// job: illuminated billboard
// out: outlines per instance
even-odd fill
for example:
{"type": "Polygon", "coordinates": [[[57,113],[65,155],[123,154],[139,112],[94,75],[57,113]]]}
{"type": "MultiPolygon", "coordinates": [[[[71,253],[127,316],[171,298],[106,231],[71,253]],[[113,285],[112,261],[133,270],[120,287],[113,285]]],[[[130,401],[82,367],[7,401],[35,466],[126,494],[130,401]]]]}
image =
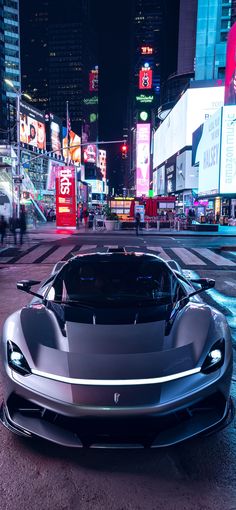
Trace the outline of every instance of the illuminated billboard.
{"type": "Polygon", "coordinates": [[[45,116],[46,129],[47,137],[47,150],[54,153],[50,155],[56,158],[57,157],[62,157],[62,120],[58,117],[51,113],[46,113],[45,116]]]}
{"type": "Polygon", "coordinates": [[[100,148],[99,153],[99,167],[101,171],[103,180],[106,180],[106,150],[101,150],[100,148]]]}
{"type": "Polygon", "coordinates": [[[86,183],[90,185],[91,185],[92,191],[92,193],[103,193],[104,189],[103,181],[95,179],[86,179],[86,183]]]}
{"type": "Polygon", "coordinates": [[[89,72],[89,91],[92,92],[97,92],[98,90],[98,68],[97,66],[89,72]]]}
{"type": "Polygon", "coordinates": [[[156,196],[157,194],[157,170],[153,172],[153,196],[156,196]]]}
{"type": "Polygon", "coordinates": [[[236,23],[234,23],[228,34],[227,40],[226,61],[225,84],[225,99],[224,101],[225,105],[232,105],[236,104],[236,23]]]}
{"type": "Polygon", "coordinates": [[[70,144],[70,158],[72,162],[80,164],[81,162],[81,137],[71,130],[69,134],[70,144]]]}
{"type": "Polygon", "coordinates": [[[46,189],[49,191],[55,191],[56,184],[56,180],[57,170],[60,166],[63,167],[64,166],[62,162],[61,165],[59,165],[57,161],[52,161],[54,160],[50,159],[48,161],[48,169],[47,178],[46,189]]]}
{"type": "Polygon", "coordinates": [[[165,171],[166,177],[166,181],[165,183],[166,193],[171,193],[175,192],[176,184],[175,165],[170,165],[168,168],[167,166],[165,171]]]}
{"type": "Polygon", "coordinates": [[[153,48],[149,46],[142,46],[141,49],[141,54],[144,55],[149,55],[153,54],[153,48]]]}
{"type": "Polygon", "coordinates": [[[201,137],[199,132],[199,139],[195,154],[195,163],[199,163],[198,195],[211,195],[219,193],[220,154],[221,132],[221,125],[222,107],[204,123],[201,131],[201,137]]]}
{"type": "Polygon", "coordinates": [[[220,178],[220,193],[229,194],[235,193],[236,187],[236,105],[231,105],[223,107],[222,124],[221,147],[221,155],[220,178]]]}
{"type": "Polygon", "coordinates": [[[139,72],[139,89],[151,89],[152,87],[152,70],[149,68],[142,68],[139,72]]]}
{"type": "Polygon", "coordinates": [[[161,195],[165,194],[165,165],[164,165],[157,169],[157,195],[161,195]]]}
{"type": "Polygon", "coordinates": [[[141,196],[143,195],[148,196],[149,191],[150,169],[150,123],[144,124],[137,124],[136,139],[136,196],[141,196]]]}
{"type": "Polygon", "coordinates": [[[180,154],[176,158],[176,191],[181,191],[179,190],[198,188],[198,166],[192,166],[191,155],[192,150],[186,150],[180,154]]]}
{"type": "Polygon", "coordinates": [[[97,149],[96,145],[92,144],[88,144],[87,147],[84,148],[83,153],[84,162],[87,163],[95,163],[96,165],[97,157],[97,149]]]}
{"type": "Polygon", "coordinates": [[[68,142],[66,129],[64,128],[63,128],[65,132],[64,131],[63,144],[63,156],[65,160],[80,164],[81,162],[81,137],[71,130],[70,129],[69,136],[69,142],[68,142]]]}
{"type": "Polygon", "coordinates": [[[74,167],[70,166],[58,166],[56,176],[56,223],[57,227],[64,227],[76,228],[76,172],[74,167]]]}
{"type": "Polygon", "coordinates": [[[154,95],[150,95],[141,94],[137,95],[135,99],[138,104],[152,104],[154,100],[154,95]]]}
{"type": "Polygon", "coordinates": [[[192,147],[192,134],[205,120],[216,112],[219,108],[223,106],[224,96],[224,86],[216,86],[218,87],[191,88],[186,91],[167,116],[156,131],[154,135],[154,143],[153,168],[158,167],[172,156],[186,147],[192,147]]]}
{"type": "Polygon", "coordinates": [[[20,141],[23,147],[35,150],[36,148],[40,152],[44,153],[46,150],[46,133],[44,119],[44,113],[27,104],[27,103],[20,102],[20,141]]]}

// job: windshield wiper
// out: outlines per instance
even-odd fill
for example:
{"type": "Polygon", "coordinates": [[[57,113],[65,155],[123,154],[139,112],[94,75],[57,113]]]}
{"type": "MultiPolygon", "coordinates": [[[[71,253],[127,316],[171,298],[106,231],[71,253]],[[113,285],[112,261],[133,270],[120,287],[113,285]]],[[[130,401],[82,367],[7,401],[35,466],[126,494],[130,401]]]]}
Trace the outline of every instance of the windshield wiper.
{"type": "Polygon", "coordinates": [[[75,300],[68,300],[66,301],[50,301],[53,303],[60,305],[75,306],[86,309],[93,310],[95,310],[94,309],[96,305],[89,305],[83,302],[75,300]]]}

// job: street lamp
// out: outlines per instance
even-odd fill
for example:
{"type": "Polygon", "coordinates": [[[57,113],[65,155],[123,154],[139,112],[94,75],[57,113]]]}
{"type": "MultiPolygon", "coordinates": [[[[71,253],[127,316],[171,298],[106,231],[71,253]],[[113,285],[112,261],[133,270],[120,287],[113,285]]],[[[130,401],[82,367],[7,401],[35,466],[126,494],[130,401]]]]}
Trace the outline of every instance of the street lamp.
{"type": "Polygon", "coordinates": [[[21,174],[20,167],[20,100],[22,95],[31,100],[31,98],[28,94],[24,93],[21,92],[21,89],[16,89],[12,81],[8,79],[4,79],[5,83],[13,89],[16,95],[16,113],[17,135],[17,157],[16,174],[18,179],[17,186],[17,216],[19,219],[20,211],[20,178],[21,174]]]}

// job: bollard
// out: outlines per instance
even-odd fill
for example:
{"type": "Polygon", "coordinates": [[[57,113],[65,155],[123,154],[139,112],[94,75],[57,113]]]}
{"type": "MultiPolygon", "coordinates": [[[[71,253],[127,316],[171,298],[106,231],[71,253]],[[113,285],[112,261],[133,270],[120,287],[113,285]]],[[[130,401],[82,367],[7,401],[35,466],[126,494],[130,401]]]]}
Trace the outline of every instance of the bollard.
{"type": "Polygon", "coordinates": [[[157,220],[157,229],[159,232],[160,228],[160,221],[157,220]]]}

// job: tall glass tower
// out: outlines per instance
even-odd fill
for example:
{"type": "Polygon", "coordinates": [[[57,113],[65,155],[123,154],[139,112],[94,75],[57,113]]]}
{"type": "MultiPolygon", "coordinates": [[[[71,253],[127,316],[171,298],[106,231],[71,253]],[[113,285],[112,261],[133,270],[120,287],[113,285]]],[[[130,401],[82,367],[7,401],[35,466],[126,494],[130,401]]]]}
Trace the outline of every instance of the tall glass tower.
{"type": "Polygon", "coordinates": [[[19,25],[19,0],[0,0],[0,72],[1,76],[0,97],[0,127],[1,125],[0,138],[3,139],[8,140],[7,130],[9,127],[9,116],[13,117],[14,101],[15,95],[14,91],[5,85],[4,79],[6,78],[11,80],[15,88],[19,89],[21,84],[20,73],[20,48],[19,25]]]}
{"type": "Polygon", "coordinates": [[[195,70],[195,80],[208,80],[224,78],[225,74],[226,44],[228,32],[231,26],[232,0],[198,0],[197,26],[196,41],[195,70]]]}

